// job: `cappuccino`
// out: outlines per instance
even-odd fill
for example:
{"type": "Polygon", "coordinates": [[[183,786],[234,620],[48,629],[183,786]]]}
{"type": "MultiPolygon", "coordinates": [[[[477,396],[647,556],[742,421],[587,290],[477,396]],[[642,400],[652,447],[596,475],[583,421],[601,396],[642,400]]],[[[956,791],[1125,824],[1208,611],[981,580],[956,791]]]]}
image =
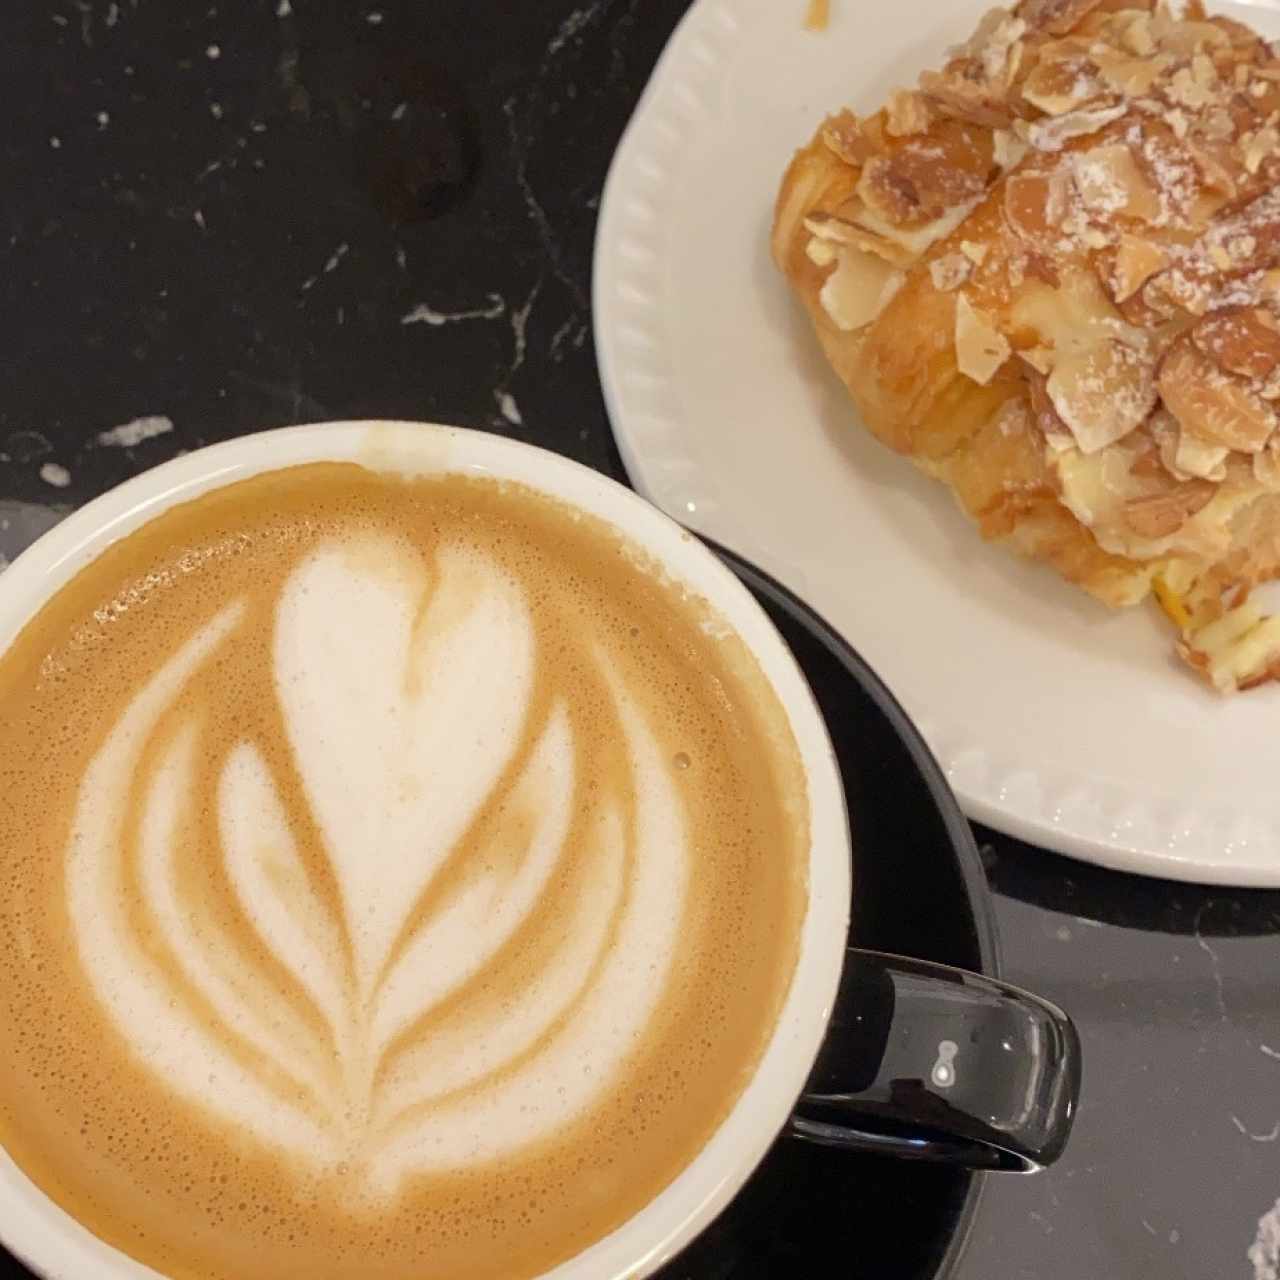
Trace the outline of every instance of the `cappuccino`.
{"type": "Polygon", "coordinates": [[[0,659],[0,1141],[31,1180],[96,1235],[167,1276],[234,1280],[533,1276],[574,1255],[636,1213],[692,1161],[732,1107],[768,1043],[793,975],[807,902],[808,802],[803,766],[783,707],[737,634],[608,525],[526,487],[468,476],[394,477],[347,463],[313,463],[254,477],[174,508],[112,546],[49,600],[0,659]]]}

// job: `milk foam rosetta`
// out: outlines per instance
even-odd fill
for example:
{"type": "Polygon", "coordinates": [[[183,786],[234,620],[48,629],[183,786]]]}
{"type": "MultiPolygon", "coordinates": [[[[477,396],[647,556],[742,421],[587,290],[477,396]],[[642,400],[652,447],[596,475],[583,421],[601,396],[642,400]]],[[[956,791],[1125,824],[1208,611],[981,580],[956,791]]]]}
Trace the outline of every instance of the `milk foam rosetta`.
{"type": "Polygon", "coordinates": [[[51,602],[0,663],[0,855],[3,859],[0,1138],[30,1176],[95,1232],[161,1271],[182,1276],[527,1276],[577,1251],[633,1213],[690,1160],[732,1104],[764,1046],[791,977],[804,907],[808,800],[784,713],[740,642],[603,527],[518,487],[460,478],[400,480],[324,463],[241,483],[168,513],[105,554],[51,602]]]}

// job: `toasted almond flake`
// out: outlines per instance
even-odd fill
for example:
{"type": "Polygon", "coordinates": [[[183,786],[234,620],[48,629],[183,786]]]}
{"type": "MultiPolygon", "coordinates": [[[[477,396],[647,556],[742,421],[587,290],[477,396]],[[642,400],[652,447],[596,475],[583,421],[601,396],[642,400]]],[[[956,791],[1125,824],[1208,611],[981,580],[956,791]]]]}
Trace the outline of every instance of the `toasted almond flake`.
{"type": "Polygon", "coordinates": [[[1267,443],[1276,425],[1275,411],[1241,379],[1223,371],[1207,356],[1196,347],[1188,336],[1182,336],[1167,353],[1159,372],[1158,387],[1165,404],[1185,432],[1204,442],[1242,452],[1255,453],[1267,443]]]}
{"type": "Polygon", "coordinates": [[[1211,313],[1199,322],[1191,332],[1192,340],[1198,349],[1226,371],[1250,379],[1263,380],[1280,368],[1280,334],[1270,313],[1260,308],[1240,307],[1222,309],[1211,313]]]}
{"type": "Polygon", "coordinates": [[[1049,173],[1017,173],[1006,179],[1004,196],[1004,215],[1011,228],[1025,240],[1038,243],[1046,243],[1055,236],[1067,212],[1070,189],[1070,178],[1063,170],[1056,170],[1049,173]]]}
{"type": "Polygon", "coordinates": [[[1099,6],[1102,0],[1023,0],[1016,10],[1031,31],[1043,31],[1051,35],[1065,35],[1075,29],[1087,15],[1099,6]]]}
{"type": "Polygon", "coordinates": [[[1121,35],[1121,42],[1125,49],[1139,57],[1146,58],[1155,52],[1156,45],[1151,33],[1151,21],[1149,15],[1143,13],[1133,18],[1124,29],[1121,35]]]}
{"type": "Polygon", "coordinates": [[[1189,480],[1176,485],[1165,491],[1146,496],[1131,498],[1126,501],[1123,512],[1123,518],[1127,526],[1140,537],[1155,539],[1168,537],[1178,532],[1188,521],[1211,501],[1218,486],[1206,480],[1189,480]]]}
{"type": "Polygon", "coordinates": [[[805,249],[806,255],[816,266],[823,267],[831,265],[836,259],[838,255],[838,247],[829,240],[821,238],[815,235],[810,238],[805,249]]]}
{"type": "Polygon", "coordinates": [[[1060,353],[1045,388],[1057,412],[1072,433],[1082,454],[1093,454],[1123,438],[1146,418],[1157,401],[1150,361],[1134,348],[1113,338],[1074,352],[1060,353]]]}
{"type": "Polygon", "coordinates": [[[843,331],[852,331],[863,327],[876,319],[892,299],[903,282],[903,274],[877,257],[856,248],[845,247],[839,250],[837,264],[824,283],[819,296],[823,308],[834,324],[843,331]]]}
{"type": "Polygon", "coordinates": [[[876,148],[865,132],[857,117],[850,111],[846,109],[827,119],[820,130],[823,143],[838,157],[851,166],[860,167],[876,153],[876,148]]]}
{"type": "Polygon", "coordinates": [[[1273,439],[1267,447],[1254,454],[1252,459],[1253,473],[1256,481],[1270,490],[1280,490],[1280,450],[1277,446],[1277,442],[1273,439]]]}
{"type": "Polygon", "coordinates": [[[1156,244],[1132,235],[1121,234],[1112,265],[1110,282],[1113,287],[1113,300],[1120,304],[1130,298],[1155,274],[1167,265],[1168,257],[1164,249],[1156,244]]]}
{"type": "Polygon", "coordinates": [[[1196,477],[1218,482],[1226,478],[1225,461],[1230,451],[1224,446],[1208,444],[1184,431],[1178,430],[1173,458],[1174,470],[1183,478],[1196,477]]]}
{"type": "Polygon", "coordinates": [[[1102,83],[1093,72],[1091,64],[1065,61],[1055,62],[1042,59],[1023,82],[1021,92],[1025,101],[1051,116],[1060,116],[1078,108],[1098,97],[1103,91],[1102,83]]]}
{"type": "Polygon", "coordinates": [[[1075,138],[1090,135],[1122,117],[1127,109],[1123,103],[1118,105],[1087,108],[1032,123],[1028,129],[1028,139],[1036,149],[1048,152],[1058,152],[1068,142],[1075,138]]]}
{"type": "Polygon", "coordinates": [[[1280,131],[1273,127],[1266,127],[1244,135],[1241,140],[1240,145],[1243,163],[1249,175],[1256,175],[1264,160],[1280,151],[1280,131]]]}
{"type": "Polygon", "coordinates": [[[881,218],[872,210],[863,208],[856,212],[856,231],[860,232],[862,246],[902,266],[910,266],[935,243],[949,236],[964,220],[980,200],[980,196],[960,203],[931,222],[909,228],[892,225],[881,218]]]}
{"type": "Polygon", "coordinates": [[[1083,203],[1094,215],[1104,217],[1117,213],[1153,223],[1161,213],[1159,197],[1135,162],[1130,148],[1121,144],[1111,144],[1076,153],[1071,172],[1083,203]]]}
{"type": "Polygon", "coordinates": [[[820,211],[816,211],[806,216],[803,221],[804,228],[815,238],[836,244],[846,245],[857,243],[855,236],[857,230],[853,223],[837,215],[820,211]]]}
{"type": "Polygon", "coordinates": [[[986,385],[1011,354],[1010,344],[988,315],[974,308],[965,293],[959,293],[956,298],[955,329],[954,337],[957,366],[960,372],[980,385],[986,385]]]}
{"type": "Polygon", "coordinates": [[[1226,32],[1211,22],[1185,19],[1181,20],[1173,19],[1166,15],[1157,15],[1150,27],[1159,49],[1184,57],[1189,58],[1210,49],[1224,49],[1229,47],[1230,39],[1226,32]]]}
{"type": "Polygon", "coordinates": [[[1200,82],[1189,67],[1182,67],[1175,71],[1165,88],[1165,93],[1170,100],[1194,111],[1208,106],[1214,100],[1214,86],[1200,82]]]}
{"type": "Polygon", "coordinates": [[[1167,112],[1164,118],[1178,140],[1183,140],[1187,136],[1190,121],[1185,112],[1180,109],[1176,108],[1167,112]]]}
{"type": "Polygon", "coordinates": [[[976,54],[981,64],[983,73],[988,83],[997,84],[1005,88],[1011,83],[1020,63],[1023,48],[1021,40],[1027,29],[1025,22],[1018,18],[1003,16],[996,24],[976,54]]]}
{"type": "Polygon", "coordinates": [[[1029,149],[1028,143],[1006,129],[998,129],[993,132],[993,160],[1004,172],[1016,167],[1026,155],[1029,149]]]}
{"type": "Polygon", "coordinates": [[[955,73],[925,71],[919,78],[919,88],[941,113],[962,121],[992,128],[1007,127],[1012,113],[1004,100],[1003,88],[980,83],[955,73]]]}
{"type": "Polygon", "coordinates": [[[1033,347],[1017,351],[1016,354],[1032,368],[1045,377],[1051,372],[1055,353],[1052,347],[1044,345],[1038,345],[1033,347]]]}
{"type": "Polygon", "coordinates": [[[1235,159],[1232,148],[1228,145],[1207,140],[1185,142],[1186,149],[1194,161],[1206,187],[1232,198],[1236,193],[1238,172],[1235,167],[1235,159]]]}
{"type": "Polygon", "coordinates": [[[890,95],[886,110],[886,131],[890,136],[901,137],[922,134],[928,131],[932,120],[932,114],[927,100],[921,93],[911,90],[896,90],[890,95]]]}
{"type": "Polygon", "coordinates": [[[929,262],[929,268],[934,288],[941,292],[949,292],[958,288],[968,280],[974,265],[962,254],[957,252],[944,255],[929,262]]]}
{"type": "Polygon", "coordinates": [[[1220,142],[1233,140],[1239,132],[1230,111],[1220,105],[1211,108],[1204,115],[1200,125],[1205,137],[1212,141],[1220,142]]]}
{"type": "Polygon", "coordinates": [[[1104,46],[1091,55],[1106,85],[1128,98],[1140,98],[1150,93],[1155,84],[1171,66],[1173,61],[1167,54],[1156,57],[1129,57],[1104,46]]]}

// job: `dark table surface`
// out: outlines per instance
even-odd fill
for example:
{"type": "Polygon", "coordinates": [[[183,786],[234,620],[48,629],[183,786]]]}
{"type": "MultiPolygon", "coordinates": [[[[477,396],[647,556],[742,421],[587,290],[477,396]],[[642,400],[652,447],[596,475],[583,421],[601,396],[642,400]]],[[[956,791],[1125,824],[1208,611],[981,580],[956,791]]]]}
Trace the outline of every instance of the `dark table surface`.
{"type": "MultiPolygon", "coordinates": [[[[596,374],[590,329],[590,262],[596,210],[611,151],[683,3],[679,0],[331,0],[5,0],[0,22],[0,565],[74,506],[173,454],[259,427],[334,417],[409,417],[486,427],[543,444],[621,478],[596,374]],[[100,434],[147,417],[124,437],[100,434]]],[[[1074,1280],[1084,1277],[1277,1280],[1280,1264],[1280,894],[1191,887],[1105,873],[980,830],[1002,934],[1007,976],[1063,1003],[1077,1019],[1086,1052],[1086,1085],[1073,1144],[1060,1165],[1040,1176],[989,1178],[958,1280],[1074,1280]]],[[[836,1274],[862,1275],[846,1223],[811,1223],[845,1250],[836,1274]]],[[[899,1220],[859,1228],[910,1237],[914,1225],[907,1208],[899,1220]]]]}

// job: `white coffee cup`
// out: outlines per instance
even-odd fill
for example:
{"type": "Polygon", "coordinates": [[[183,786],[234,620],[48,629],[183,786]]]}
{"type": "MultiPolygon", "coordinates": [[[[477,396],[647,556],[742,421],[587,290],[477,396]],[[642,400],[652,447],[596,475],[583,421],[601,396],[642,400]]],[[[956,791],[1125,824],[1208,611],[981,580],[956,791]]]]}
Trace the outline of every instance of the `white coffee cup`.
{"type": "MultiPolygon", "coordinates": [[[[249,436],[186,455],[136,477],[80,509],[30,547],[0,577],[0,653],[55,591],[111,544],[183,500],[260,473],[320,460],[351,461],[398,474],[470,473],[517,481],[602,518],[657,560],[673,578],[710,602],[748,645],[787,712],[807,777],[810,805],[809,896],[793,983],[764,1054],[733,1109],[692,1162],[658,1196],[615,1231],[548,1274],[559,1280],[631,1280],[651,1273],[688,1243],[730,1202],[789,1119],[822,1044],[841,977],[850,911],[849,834],[842,783],[823,719],[791,653],[751,594],[703,544],[629,490],[587,468],[540,449],[483,433],[448,427],[396,422],[347,422],[288,428],[249,436]]],[[[0,1150],[0,1241],[39,1274],[52,1280],[121,1280],[158,1274],[99,1240],[35,1187],[7,1154],[0,1150]]]]}

